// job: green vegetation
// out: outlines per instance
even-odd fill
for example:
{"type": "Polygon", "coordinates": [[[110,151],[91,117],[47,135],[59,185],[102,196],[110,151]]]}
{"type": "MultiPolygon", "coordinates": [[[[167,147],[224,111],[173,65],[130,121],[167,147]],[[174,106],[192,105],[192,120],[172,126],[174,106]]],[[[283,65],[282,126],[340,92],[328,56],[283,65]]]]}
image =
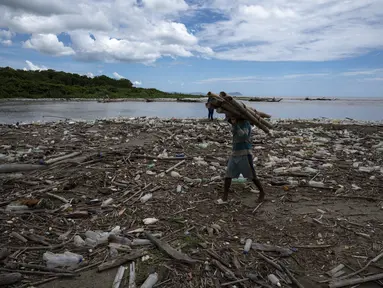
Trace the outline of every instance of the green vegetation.
{"type": "Polygon", "coordinates": [[[134,88],[131,81],[127,79],[116,80],[103,75],[92,78],[82,75],[56,71],[52,70],[38,71],[32,71],[16,70],[9,67],[4,68],[0,68],[0,99],[11,98],[59,98],[63,99],[80,98],[140,98],[176,98],[199,97],[194,95],[172,93],[168,93],[154,89],[134,88]]]}

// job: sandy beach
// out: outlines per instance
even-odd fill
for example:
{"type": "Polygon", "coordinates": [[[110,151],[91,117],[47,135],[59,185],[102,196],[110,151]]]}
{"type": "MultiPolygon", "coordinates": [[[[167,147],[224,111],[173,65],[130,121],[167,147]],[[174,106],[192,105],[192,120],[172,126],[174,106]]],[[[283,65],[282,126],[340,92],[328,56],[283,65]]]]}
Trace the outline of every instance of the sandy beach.
{"type": "MultiPolygon", "coordinates": [[[[0,171],[9,173],[0,173],[1,248],[9,250],[9,255],[0,267],[4,271],[19,271],[24,279],[13,287],[111,287],[118,267],[98,273],[99,265],[111,262],[110,247],[117,248],[119,258],[141,251],[148,256],[135,258],[136,282],[138,288],[153,271],[158,272],[160,287],[255,287],[250,278],[256,274],[258,282],[265,285],[268,274],[273,273],[278,276],[283,287],[289,287],[290,280],[285,273],[277,270],[270,261],[286,267],[303,287],[329,287],[329,283],[382,272],[381,264],[368,262],[382,252],[383,226],[383,128],[381,124],[370,122],[322,120],[274,120],[272,135],[268,135],[254,128],[253,149],[256,170],[266,189],[266,200],[263,204],[255,203],[259,192],[246,181],[234,183],[227,203],[217,202],[223,189],[223,178],[231,147],[230,125],[222,121],[209,121],[196,119],[162,119],[141,117],[137,118],[77,122],[69,121],[0,126],[0,171]],[[141,246],[115,244],[112,238],[94,247],[74,245],[75,234],[86,240],[86,231],[101,231],[110,236],[117,225],[117,234],[130,240],[147,239],[144,232],[156,234],[158,239],[195,261],[192,265],[176,259],[151,242],[141,246]],[[68,251],[82,255],[85,260],[73,271],[68,271],[69,275],[41,269],[46,266],[42,256],[47,250],[56,253],[68,251]],[[338,280],[325,273],[343,263],[338,280]],[[253,245],[248,255],[243,253],[244,239],[252,239],[253,245]],[[31,171],[17,171],[21,167],[10,164],[23,164],[31,171]],[[357,275],[352,273],[369,263],[367,267],[357,275]],[[151,224],[145,224],[148,218],[154,218],[151,224]],[[28,268],[27,264],[36,265],[35,269],[28,268]]],[[[122,282],[127,286],[129,265],[122,282]]]]}

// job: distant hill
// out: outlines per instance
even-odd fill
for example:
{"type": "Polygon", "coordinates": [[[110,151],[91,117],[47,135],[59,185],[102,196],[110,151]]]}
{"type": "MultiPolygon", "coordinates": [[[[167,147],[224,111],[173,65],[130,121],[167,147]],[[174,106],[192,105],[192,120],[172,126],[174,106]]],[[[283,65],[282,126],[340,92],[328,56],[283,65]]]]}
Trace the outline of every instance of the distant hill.
{"type": "Polygon", "coordinates": [[[205,96],[206,94],[207,93],[199,92],[193,92],[188,94],[193,95],[200,95],[205,96]]]}
{"type": "Polygon", "coordinates": [[[232,96],[244,96],[239,92],[229,92],[228,94],[232,96]]]}
{"type": "Polygon", "coordinates": [[[151,88],[150,89],[134,87],[131,81],[127,79],[122,79],[116,80],[103,75],[91,78],[86,76],[77,74],[51,70],[37,71],[32,71],[16,70],[9,67],[0,68],[0,98],[95,98],[102,98],[106,97],[113,98],[178,98],[195,97],[194,95],[179,93],[168,93],[151,88]]]}

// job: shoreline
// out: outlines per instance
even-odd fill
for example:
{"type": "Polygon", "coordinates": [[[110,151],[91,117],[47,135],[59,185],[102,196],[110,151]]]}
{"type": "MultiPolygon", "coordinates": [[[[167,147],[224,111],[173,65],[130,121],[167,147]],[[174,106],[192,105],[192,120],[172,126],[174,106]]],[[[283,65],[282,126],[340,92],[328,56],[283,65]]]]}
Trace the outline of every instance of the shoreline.
{"type": "MultiPolygon", "coordinates": [[[[193,122],[196,124],[210,122],[205,118],[165,118],[155,117],[141,116],[139,117],[119,117],[103,118],[91,120],[79,119],[66,119],[58,118],[57,120],[47,121],[40,121],[22,122],[18,125],[42,125],[56,123],[66,123],[70,125],[79,123],[90,124],[98,122],[105,122],[120,123],[141,120],[143,123],[155,121],[160,122],[183,122],[188,123],[193,122]]],[[[276,127],[279,125],[305,124],[318,125],[334,125],[353,126],[351,125],[360,126],[365,126],[378,127],[383,126],[383,119],[378,121],[349,119],[343,119],[327,118],[321,117],[323,118],[313,118],[309,119],[291,118],[287,119],[279,118],[270,118],[270,123],[276,127]]],[[[211,123],[225,123],[223,118],[217,118],[211,123]]],[[[12,124],[0,123],[0,127],[4,126],[15,125],[12,124]]]]}

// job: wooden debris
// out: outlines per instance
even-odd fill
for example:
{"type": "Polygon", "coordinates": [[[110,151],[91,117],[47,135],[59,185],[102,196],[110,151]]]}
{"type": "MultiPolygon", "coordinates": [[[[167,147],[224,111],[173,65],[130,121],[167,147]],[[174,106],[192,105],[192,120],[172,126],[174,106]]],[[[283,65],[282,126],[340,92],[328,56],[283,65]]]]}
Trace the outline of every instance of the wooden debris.
{"type": "Polygon", "coordinates": [[[83,152],[75,152],[62,156],[56,158],[52,158],[44,162],[47,164],[51,164],[64,160],[75,157],[81,154],[83,152]]]}
{"type": "Polygon", "coordinates": [[[122,256],[108,262],[106,262],[98,266],[98,272],[100,272],[117,267],[123,265],[128,262],[133,261],[138,258],[144,256],[146,253],[146,251],[140,250],[136,251],[135,251],[127,255],[122,256]]]}
{"type": "Polygon", "coordinates": [[[129,284],[128,288],[136,288],[136,284],[135,281],[136,277],[135,268],[135,262],[133,262],[131,263],[130,264],[129,272],[130,270],[129,277],[129,284]]]}
{"type": "Polygon", "coordinates": [[[14,284],[20,282],[22,279],[22,275],[19,273],[0,273],[0,286],[6,286],[14,284]]]}
{"type": "Polygon", "coordinates": [[[188,264],[194,264],[198,262],[198,261],[191,258],[185,254],[182,253],[178,251],[173,248],[168,244],[162,240],[158,239],[149,233],[145,232],[146,237],[162,251],[164,252],[173,258],[179,260],[188,264]]]}
{"type": "Polygon", "coordinates": [[[183,160],[179,162],[165,171],[166,174],[170,172],[184,163],[185,163],[186,160],[183,160]]]}
{"type": "Polygon", "coordinates": [[[124,266],[120,266],[117,272],[112,285],[112,288],[119,288],[126,269],[124,266]]]}
{"type": "Polygon", "coordinates": [[[3,260],[8,257],[11,253],[7,248],[1,248],[0,251],[0,261],[3,260]]]}
{"type": "Polygon", "coordinates": [[[331,288],[336,288],[354,285],[356,285],[369,282],[378,280],[383,279],[383,273],[379,274],[377,274],[369,276],[356,278],[340,280],[336,280],[336,281],[330,283],[329,286],[331,288]]]}
{"type": "Polygon", "coordinates": [[[47,168],[43,165],[25,164],[22,164],[13,163],[9,164],[1,164],[0,167],[0,173],[5,173],[24,172],[38,170],[47,168]]]}

